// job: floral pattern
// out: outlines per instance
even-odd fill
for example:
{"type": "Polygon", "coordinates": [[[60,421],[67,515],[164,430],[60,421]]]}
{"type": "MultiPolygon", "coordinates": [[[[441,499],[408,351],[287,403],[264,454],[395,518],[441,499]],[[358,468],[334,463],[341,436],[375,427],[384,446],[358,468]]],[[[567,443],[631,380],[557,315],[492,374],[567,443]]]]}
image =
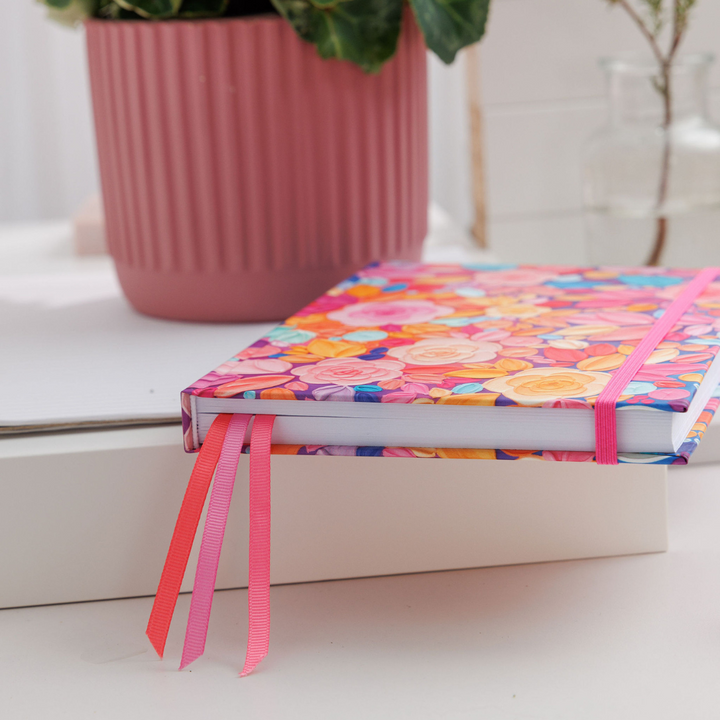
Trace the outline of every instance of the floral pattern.
{"type": "MultiPolygon", "coordinates": [[[[684,269],[531,266],[441,265],[396,262],[370,265],[331,290],[184,391],[186,395],[316,401],[457,404],[584,408],[593,407],[598,394],[696,271],[684,269]]],[[[618,400],[618,407],[640,405],[663,411],[685,412],[720,347],[720,282],[713,282],[661,343],[618,400]]]]}

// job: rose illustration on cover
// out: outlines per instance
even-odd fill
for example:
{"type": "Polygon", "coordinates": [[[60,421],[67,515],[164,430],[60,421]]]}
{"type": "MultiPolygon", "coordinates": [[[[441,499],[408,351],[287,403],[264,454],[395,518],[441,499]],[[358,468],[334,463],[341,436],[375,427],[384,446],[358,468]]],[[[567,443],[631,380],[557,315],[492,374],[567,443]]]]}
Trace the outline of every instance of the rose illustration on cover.
{"type": "MultiPolygon", "coordinates": [[[[602,268],[459,265],[426,265],[397,262],[371,265],[347,279],[186,390],[191,395],[279,400],[591,408],[605,385],[696,271],[690,269],[602,268]]],[[[640,405],[662,411],[686,411],[720,346],[720,283],[714,281],[663,340],[621,396],[617,407],[640,405]]]]}

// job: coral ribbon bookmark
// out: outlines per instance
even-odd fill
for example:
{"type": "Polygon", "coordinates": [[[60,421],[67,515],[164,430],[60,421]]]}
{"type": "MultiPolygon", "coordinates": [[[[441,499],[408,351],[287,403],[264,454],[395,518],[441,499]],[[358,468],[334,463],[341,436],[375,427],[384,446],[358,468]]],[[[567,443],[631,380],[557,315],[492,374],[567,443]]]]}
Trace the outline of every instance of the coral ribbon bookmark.
{"type": "Polygon", "coordinates": [[[148,637],[159,656],[163,656],[166,640],[189,557],[213,474],[215,470],[232,416],[228,414],[220,414],[212,423],[194,466],[177,520],[146,631],[148,637]]]}
{"type": "Polygon", "coordinates": [[[617,464],[617,437],[616,404],[623,391],[632,380],[655,349],[703,291],[720,273],[720,267],[711,267],[701,271],[690,281],[685,289],[669,306],[616,372],[597,398],[595,406],[596,462],[600,464],[617,464]]]}
{"type": "Polygon", "coordinates": [[[203,654],[206,640],[220,555],[239,461],[247,428],[251,419],[250,415],[233,414],[230,421],[220,455],[216,476],[210,498],[198,561],[180,669],[184,668],[203,654]]]}
{"type": "Polygon", "coordinates": [[[259,663],[268,653],[270,624],[270,571],[271,527],[271,466],[270,459],[272,430],[275,416],[265,415],[257,415],[252,430],[250,452],[249,504],[250,523],[248,601],[249,619],[248,642],[245,664],[240,674],[243,677],[249,675],[259,663]]]}

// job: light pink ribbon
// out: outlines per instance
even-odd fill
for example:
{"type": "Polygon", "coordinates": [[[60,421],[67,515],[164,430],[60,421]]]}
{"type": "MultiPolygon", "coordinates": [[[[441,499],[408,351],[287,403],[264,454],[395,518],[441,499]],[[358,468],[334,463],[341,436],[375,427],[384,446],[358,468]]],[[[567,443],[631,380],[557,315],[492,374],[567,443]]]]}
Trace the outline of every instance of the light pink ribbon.
{"type": "Polygon", "coordinates": [[[617,464],[617,439],[616,404],[623,391],[632,380],[658,345],[673,328],[677,322],[703,291],[718,275],[720,268],[706,268],[696,275],[681,294],[674,300],[616,372],[597,398],[595,405],[596,459],[597,464],[617,464]]]}
{"type": "Polygon", "coordinates": [[[230,420],[218,464],[215,478],[211,493],[194,583],[189,616],[180,668],[184,668],[203,654],[205,647],[219,561],[237,469],[245,435],[251,416],[247,415],[234,414],[230,420]]]}
{"type": "Polygon", "coordinates": [[[248,642],[245,664],[240,674],[241,677],[248,676],[259,663],[268,654],[270,625],[270,562],[271,540],[271,463],[270,459],[272,430],[275,416],[267,415],[257,415],[252,428],[250,451],[249,504],[250,525],[249,530],[249,564],[248,603],[249,619],[248,642]]]}

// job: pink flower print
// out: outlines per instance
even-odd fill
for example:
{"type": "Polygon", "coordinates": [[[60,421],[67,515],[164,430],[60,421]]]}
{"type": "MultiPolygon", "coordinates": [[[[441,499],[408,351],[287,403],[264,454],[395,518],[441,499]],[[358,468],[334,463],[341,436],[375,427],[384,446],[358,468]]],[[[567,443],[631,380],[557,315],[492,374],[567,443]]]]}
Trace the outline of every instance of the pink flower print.
{"type": "Polygon", "coordinates": [[[381,396],[381,402],[386,403],[391,403],[408,404],[413,402],[418,397],[416,392],[401,391],[399,392],[394,392],[381,396]]]}
{"type": "Polygon", "coordinates": [[[355,298],[344,294],[335,296],[325,294],[316,300],[304,310],[294,314],[299,317],[315,313],[321,313],[333,311],[354,302],[355,298]]]}
{"type": "MultiPolygon", "coordinates": [[[[312,391],[312,397],[316,400],[325,401],[348,402],[352,402],[354,399],[354,390],[348,387],[335,385],[330,385],[317,388],[312,391]]],[[[311,398],[305,398],[309,400],[311,398]]]]}
{"type": "Polygon", "coordinates": [[[515,268],[501,271],[480,271],[475,273],[474,278],[474,282],[481,286],[487,287],[498,286],[527,286],[542,285],[546,282],[555,278],[556,274],[554,272],[536,268],[515,268]]]}
{"type": "Polygon", "coordinates": [[[591,462],[594,458],[594,452],[568,451],[543,451],[542,456],[543,460],[550,461],[575,462],[591,462]]]}
{"type": "Polygon", "coordinates": [[[396,347],[389,349],[387,354],[408,364],[433,366],[460,363],[475,363],[484,362],[494,359],[502,348],[499,344],[488,342],[478,342],[467,339],[463,340],[455,338],[442,337],[421,340],[411,345],[396,347]]]}
{"type": "Polygon", "coordinates": [[[580,400],[565,398],[557,398],[543,403],[542,407],[545,408],[578,409],[587,409],[591,410],[594,408],[588,403],[580,400]]]}
{"type": "Polygon", "coordinates": [[[394,301],[377,301],[356,303],[328,313],[328,318],[352,327],[377,327],[391,324],[399,326],[420,323],[425,323],[454,312],[453,308],[437,304],[427,300],[396,300],[394,301]]]}
{"type": "Polygon", "coordinates": [[[613,341],[624,341],[641,340],[648,332],[651,326],[643,325],[636,325],[634,326],[622,328],[607,332],[592,335],[593,340],[600,342],[613,341]]]}
{"type": "Polygon", "coordinates": [[[590,300],[585,300],[577,302],[575,307],[579,309],[584,308],[607,308],[628,305],[645,302],[656,302],[656,298],[652,295],[643,290],[623,289],[618,290],[610,290],[600,293],[597,297],[590,300]]]}
{"type": "Polygon", "coordinates": [[[634,377],[634,381],[641,381],[654,382],[658,380],[663,380],[672,375],[678,375],[708,370],[706,364],[686,363],[667,363],[665,364],[647,364],[642,367],[634,377]]]}
{"type": "Polygon", "coordinates": [[[614,311],[607,312],[585,313],[578,313],[574,315],[569,315],[566,319],[568,323],[575,324],[588,324],[628,326],[643,325],[652,325],[655,321],[654,317],[638,312],[614,311]]]}
{"type": "Polygon", "coordinates": [[[401,388],[402,391],[410,393],[423,394],[429,393],[429,388],[426,384],[412,382],[404,384],[401,388]]]}
{"type": "Polygon", "coordinates": [[[661,388],[649,393],[649,397],[658,400],[678,400],[690,397],[691,393],[687,390],[683,389],[669,388],[661,388]]]}
{"type": "Polygon", "coordinates": [[[252,346],[247,348],[236,355],[235,358],[239,360],[244,359],[264,357],[278,353],[278,348],[268,344],[261,347],[252,346]]]}
{"type": "Polygon", "coordinates": [[[374,383],[380,381],[396,378],[402,375],[403,364],[394,360],[383,359],[379,360],[361,360],[352,357],[348,358],[330,358],[311,365],[304,365],[294,368],[291,372],[298,377],[301,382],[317,385],[326,385],[351,386],[374,383]]]}
{"type": "Polygon", "coordinates": [[[417,456],[411,452],[408,448],[384,448],[382,454],[383,457],[415,458],[417,456]]]}
{"type": "Polygon", "coordinates": [[[502,341],[502,339],[510,337],[511,333],[505,330],[490,329],[492,330],[486,330],[476,333],[470,337],[471,340],[476,341],[481,341],[495,342],[502,341]]]}
{"type": "Polygon", "coordinates": [[[267,374],[284,373],[292,367],[291,363],[279,359],[269,358],[258,358],[239,361],[227,361],[217,368],[215,372],[222,375],[246,375],[267,374]]]}

